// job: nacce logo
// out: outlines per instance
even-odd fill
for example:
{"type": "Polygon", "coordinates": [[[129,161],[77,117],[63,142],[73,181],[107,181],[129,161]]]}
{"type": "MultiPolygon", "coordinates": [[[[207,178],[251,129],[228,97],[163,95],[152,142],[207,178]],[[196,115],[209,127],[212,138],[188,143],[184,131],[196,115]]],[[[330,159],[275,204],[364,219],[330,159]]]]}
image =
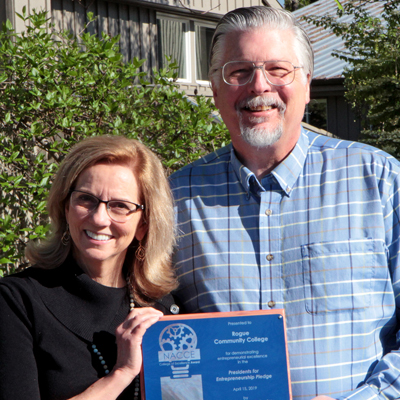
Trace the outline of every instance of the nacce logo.
{"type": "Polygon", "coordinates": [[[161,349],[158,353],[159,362],[166,363],[170,363],[172,370],[179,369],[173,367],[175,366],[186,364],[184,369],[186,373],[179,376],[181,377],[189,377],[188,372],[190,361],[196,360],[200,360],[200,350],[196,348],[197,346],[197,336],[194,330],[188,325],[180,323],[175,324],[171,324],[164,328],[159,337],[159,344],[161,349]]]}

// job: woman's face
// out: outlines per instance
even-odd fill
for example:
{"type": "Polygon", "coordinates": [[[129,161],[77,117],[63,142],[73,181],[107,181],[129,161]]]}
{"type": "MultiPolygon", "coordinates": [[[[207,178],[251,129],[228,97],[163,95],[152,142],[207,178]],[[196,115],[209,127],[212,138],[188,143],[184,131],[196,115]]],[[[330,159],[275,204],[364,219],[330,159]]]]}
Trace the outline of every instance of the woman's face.
{"type": "MultiPolygon", "coordinates": [[[[94,211],[88,213],[72,206],[69,201],[66,206],[66,217],[74,247],[74,256],[81,267],[90,266],[88,267],[106,266],[110,268],[121,268],[128,248],[135,236],[139,241],[143,238],[147,230],[147,226],[144,222],[143,211],[139,210],[130,215],[129,219],[124,222],[114,222],[107,213],[106,204],[100,203],[94,211]]],[[[104,201],[113,200],[121,200],[140,204],[140,195],[137,181],[131,168],[125,165],[117,164],[100,163],[85,169],[79,176],[74,189],[91,194],[104,201]]]]}

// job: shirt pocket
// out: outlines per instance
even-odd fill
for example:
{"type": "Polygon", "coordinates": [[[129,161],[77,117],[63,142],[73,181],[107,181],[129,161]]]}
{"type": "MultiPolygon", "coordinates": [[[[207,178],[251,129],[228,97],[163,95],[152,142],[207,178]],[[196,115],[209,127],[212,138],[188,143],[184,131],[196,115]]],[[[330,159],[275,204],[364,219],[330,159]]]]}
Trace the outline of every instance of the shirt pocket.
{"type": "Polygon", "coordinates": [[[349,239],[341,241],[314,243],[301,246],[304,290],[306,311],[310,313],[317,313],[340,312],[368,308],[371,303],[373,280],[376,266],[386,263],[386,259],[384,243],[380,240],[363,238],[359,239],[349,239]]]}

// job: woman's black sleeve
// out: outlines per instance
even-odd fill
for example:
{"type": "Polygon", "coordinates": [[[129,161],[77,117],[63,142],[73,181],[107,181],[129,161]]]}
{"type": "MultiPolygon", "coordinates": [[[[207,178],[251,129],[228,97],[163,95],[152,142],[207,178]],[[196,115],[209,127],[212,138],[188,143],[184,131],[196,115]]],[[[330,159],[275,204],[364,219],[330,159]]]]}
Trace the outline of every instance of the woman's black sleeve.
{"type": "Polygon", "coordinates": [[[23,294],[0,281],[0,400],[40,400],[37,365],[35,358],[35,354],[33,333],[33,328],[29,318],[29,310],[26,303],[27,299],[24,300],[23,294]]]}

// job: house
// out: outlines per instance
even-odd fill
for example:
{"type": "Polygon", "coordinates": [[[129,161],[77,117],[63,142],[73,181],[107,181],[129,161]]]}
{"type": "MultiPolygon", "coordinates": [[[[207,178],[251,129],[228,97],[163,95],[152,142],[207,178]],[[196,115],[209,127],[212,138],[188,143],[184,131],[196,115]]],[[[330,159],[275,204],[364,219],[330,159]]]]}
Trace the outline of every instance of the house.
{"type": "MultiPolygon", "coordinates": [[[[113,1],[97,0],[0,0],[0,23],[9,18],[18,32],[24,28],[22,21],[14,13],[22,11],[22,7],[26,6],[28,12],[35,8],[48,10],[57,29],[65,29],[74,32],[81,32],[87,22],[87,13],[92,12],[98,19],[87,27],[90,32],[99,34],[103,31],[113,36],[120,34],[120,48],[127,62],[134,57],[146,60],[142,70],[146,71],[166,65],[165,55],[170,55],[180,64],[178,84],[190,96],[197,94],[212,96],[208,78],[208,57],[211,40],[217,22],[227,12],[240,6],[267,5],[277,8],[282,8],[278,0],[117,0],[113,1]]],[[[306,111],[304,122],[312,125],[342,138],[356,140],[361,129],[360,121],[356,119],[350,105],[345,101],[342,72],[345,65],[343,61],[331,56],[332,50],[343,48],[341,40],[331,33],[302,21],[303,25],[310,36],[315,50],[316,59],[315,72],[311,87],[312,101],[306,111]]],[[[317,15],[334,14],[337,6],[335,0],[320,0],[295,12],[297,18],[310,14],[317,15]]]]}
{"type": "Polygon", "coordinates": [[[127,61],[135,57],[146,60],[142,70],[149,71],[155,67],[162,67],[166,62],[165,55],[169,55],[180,64],[178,84],[188,95],[201,94],[208,96],[212,95],[208,79],[208,57],[211,40],[217,22],[225,13],[238,7],[258,5],[267,5],[277,8],[282,8],[277,0],[140,0],[119,0],[115,1],[95,0],[0,0],[0,23],[9,19],[17,31],[23,30],[23,23],[14,13],[21,12],[24,5],[29,13],[32,9],[48,10],[57,29],[65,29],[74,32],[81,32],[87,22],[87,13],[91,12],[98,17],[95,23],[89,24],[88,31],[98,34],[103,31],[113,36],[120,34],[120,49],[127,61]]]}
{"type": "MultiPolygon", "coordinates": [[[[320,0],[312,4],[294,12],[310,37],[315,53],[315,67],[313,79],[311,85],[311,101],[306,110],[305,121],[320,128],[327,130],[336,136],[348,140],[358,140],[361,130],[361,121],[355,114],[351,106],[344,97],[345,90],[344,85],[343,70],[347,66],[345,61],[332,56],[332,52],[346,50],[343,40],[331,32],[302,20],[303,16],[313,15],[319,17],[329,15],[336,17],[337,3],[333,0],[320,0]]],[[[382,4],[374,2],[369,5],[371,14],[378,16],[382,9],[382,4]]],[[[349,16],[345,16],[339,19],[343,22],[349,22],[349,16]]]]}

